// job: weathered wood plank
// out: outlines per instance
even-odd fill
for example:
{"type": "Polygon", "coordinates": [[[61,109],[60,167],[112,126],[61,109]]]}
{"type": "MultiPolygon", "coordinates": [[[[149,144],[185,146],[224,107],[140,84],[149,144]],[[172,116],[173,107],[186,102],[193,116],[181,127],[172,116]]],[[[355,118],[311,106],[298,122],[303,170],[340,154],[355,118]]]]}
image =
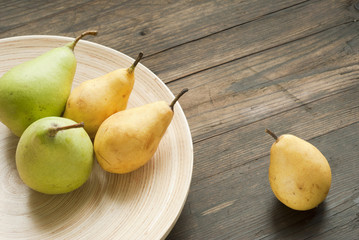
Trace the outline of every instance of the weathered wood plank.
{"type": "Polygon", "coordinates": [[[352,124],[358,121],[359,117],[359,96],[358,92],[359,88],[359,82],[354,86],[348,90],[307,104],[307,107],[297,107],[236,129],[228,132],[199,142],[194,144],[196,164],[193,179],[194,184],[219,173],[255,160],[263,156],[265,152],[266,146],[262,139],[257,136],[263,136],[264,128],[268,128],[280,134],[290,132],[303,138],[308,139],[325,134],[338,128],[352,124]]]}
{"type": "MultiPolygon", "coordinates": [[[[62,1],[57,0],[45,2],[43,1],[32,1],[10,0],[0,1],[0,38],[8,37],[4,33],[12,31],[16,32],[19,27],[26,25],[31,25],[32,22],[37,21],[42,22],[41,25],[36,25],[39,32],[43,29],[47,27],[46,22],[50,19],[55,17],[55,16],[64,12],[68,12],[73,10],[84,4],[88,3],[91,0],[71,1],[66,0],[62,1]]],[[[28,35],[33,34],[37,32],[34,31],[28,35]]],[[[12,36],[10,33],[8,36],[12,36]]]]}
{"type": "Polygon", "coordinates": [[[214,68],[199,73],[183,79],[179,82],[168,83],[173,92],[177,92],[184,86],[189,87],[190,93],[180,101],[188,118],[193,136],[194,142],[229,131],[264,118],[307,103],[339,91],[350,88],[358,82],[358,63],[359,51],[348,47],[359,42],[358,23],[352,23],[340,26],[282,46],[214,68]]]}
{"type": "Polygon", "coordinates": [[[144,59],[143,63],[157,74],[166,82],[172,81],[185,76],[225,63],[294,41],[304,37],[309,36],[346,23],[351,22],[355,19],[349,9],[351,5],[351,1],[334,1],[319,0],[317,1],[310,1],[267,15],[255,20],[207,37],[202,39],[185,44],[148,58],[144,59]],[[187,75],[183,75],[184,71],[187,75]]]}
{"type": "MultiPolygon", "coordinates": [[[[285,239],[289,237],[296,237],[300,239],[318,236],[331,236],[326,232],[342,226],[355,229],[357,216],[359,209],[358,196],[359,176],[356,172],[359,165],[357,158],[359,151],[357,137],[359,132],[358,123],[359,109],[358,98],[353,100],[351,96],[359,94],[359,85],[355,88],[318,101],[308,105],[319,114],[315,118],[301,108],[297,108],[236,130],[217,140],[215,138],[203,141],[203,145],[216,149],[217,154],[210,156],[204,154],[205,150],[197,155],[194,176],[202,176],[208,171],[212,171],[213,175],[204,179],[194,179],[185,209],[168,239],[207,239],[214,232],[225,239],[237,238],[244,239],[285,239]],[[271,191],[268,180],[269,150],[273,141],[270,136],[265,136],[264,129],[267,125],[279,130],[280,134],[289,132],[306,139],[319,148],[327,158],[332,168],[333,180],[330,192],[325,202],[316,210],[305,212],[292,211],[277,201],[271,191]],[[221,141],[228,142],[235,142],[226,151],[222,151],[221,141]],[[213,169],[224,166],[232,166],[225,170],[214,173],[213,169]]],[[[338,236],[353,240],[357,232],[343,229],[338,236]]]]}
{"type": "MultiPolygon", "coordinates": [[[[14,29],[4,29],[0,33],[1,38],[19,35],[39,34],[75,36],[79,33],[90,28],[99,30],[99,36],[92,41],[111,47],[132,56],[137,54],[141,50],[147,55],[153,54],[217,33],[281,10],[307,1],[303,0],[274,0],[267,3],[259,0],[251,1],[207,1],[156,1],[152,2],[134,1],[118,1],[114,2],[108,1],[91,1],[85,4],[70,7],[63,11],[56,12],[56,14],[48,15],[50,6],[39,8],[36,12],[41,18],[32,15],[25,17],[38,6],[25,5],[16,12],[11,14],[21,18],[20,25],[14,29]],[[26,23],[30,18],[32,22],[26,23]]],[[[65,6],[74,1],[66,1],[60,5],[65,6]]],[[[11,8],[10,2],[4,10],[11,8]]]]}

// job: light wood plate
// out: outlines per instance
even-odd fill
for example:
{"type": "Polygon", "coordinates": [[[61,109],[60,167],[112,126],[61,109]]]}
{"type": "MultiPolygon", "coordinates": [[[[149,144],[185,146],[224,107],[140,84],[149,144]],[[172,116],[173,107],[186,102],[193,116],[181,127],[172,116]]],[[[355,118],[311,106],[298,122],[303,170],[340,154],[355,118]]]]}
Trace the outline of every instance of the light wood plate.
{"type": "MultiPolygon", "coordinates": [[[[179,104],[176,104],[174,118],[163,138],[155,155],[147,165],[131,173],[123,175],[111,174],[102,170],[96,161],[90,179],[80,188],[70,193],[61,195],[47,195],[36,192],[28,188],[20,179],[17,172],[15,162],[15,152],[19,138],[12,134],[4,125],[0,124],[0,239],[161,239],[166,237],[176,222],[184,205],[190,187],[193,165],[193,147],[189,127],[185,116],[179,104]]],[[[78,63],[73,87],[77,86],[80,82],[103,75],[108,72],[124,67],[129,67],[137,56],[130,57],[107,47],[81,39],[75,49],[75,53],[78,63]]],[[[14,37],[0,40],[0,76],[14,66],[39,55],[55,47],[61,46],[74,40],[73,38],[54,36],[36,36],[14,37]]],[[[135,70],[136,83],[130,98],[128,108],[138,106],[158,100],[165,100],[170,103],[174,96],[162,81],[153,73],[140,63],[135,70]]]]}

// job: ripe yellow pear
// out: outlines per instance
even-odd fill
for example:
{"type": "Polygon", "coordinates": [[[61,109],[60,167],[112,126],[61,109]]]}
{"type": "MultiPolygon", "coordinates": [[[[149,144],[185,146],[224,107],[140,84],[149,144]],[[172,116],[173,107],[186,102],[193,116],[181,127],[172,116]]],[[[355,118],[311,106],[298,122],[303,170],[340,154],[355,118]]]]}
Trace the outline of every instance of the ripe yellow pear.
{"type": "Polygon", "coordinates": [[[331,184],[331,170],[328,162],[321,152],[314,146],[305,140],[289,134],[285,134],[278,137],[272,132],[266,129],[266,132],[276,139],[271,148],[270,153],[269,180],[272,190],[278,200],[287,206],[295,210],[309,210],[318,206],[326,197],[329,191],[331,184]]]}
{"type": "Polygon", "coordinates": [[[126,109],[129,98],[133,88],[135,79],[134,72],[136,66],[142,57],[143,53],[140,53],[131,67],[116,70],[94,79],[88,80],[82,83],[72,91],[67,101],[65,111],[63,116],[78,122],[84,122],[85,126],[84,128],[92,139],[94,138],[99,127],[103,121],[116,112],[126,109]]]}
{"type": "Polygon", "coordinates": [[[124,174],[135,170],[146,164],[152,157],[156,151],[161,140],[172,120],[174,114],[173,109],[174,105],[177,101],[188,89],[184,89],[175,98],[170,105],[164,101],[160,101],[129,109],[115,113],[103,122],[97,132],[94,142],[94,149],[97,160],[101,167],[108,172],[124,174]]]}

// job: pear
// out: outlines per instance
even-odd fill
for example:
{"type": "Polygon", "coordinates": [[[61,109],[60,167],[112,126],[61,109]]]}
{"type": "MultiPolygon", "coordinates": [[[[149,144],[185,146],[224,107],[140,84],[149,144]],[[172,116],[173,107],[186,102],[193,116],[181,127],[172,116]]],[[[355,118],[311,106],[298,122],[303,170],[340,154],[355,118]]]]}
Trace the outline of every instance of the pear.
{"type": "Polygon", "coordinates": [[[67,99],[70,93],[77,63],[73,51],[78,41],[83,37],[90,34],[95,36],[97,31],[87,31],[82,34],[72,42],[61,47],[55,48],[35,58],[14,67],[4,74],[0,79],[0,121],[4,124],[16,135],[20,137],[24,130],[33,122],[41,118],[49,116],[61,116],[65,108],[67,99]]]}
{"type": "Polygon", "coordinates": [[[94,79],[88,80],[82,83],[71,92],[67,102],[65,111],[63,116],[78,122],[85,122],[85,129],[91,138],[93,139],[101,123],[111,115],[119,111],[126,109],[129,98],[133,88],[135,79],[134,74],[135,67],[143,56],[142,51],[130,68],[121,68],[94,79]]]}
{"type": "Polygon", "coordinates": [[[122,174],[131,172],[146,164],[152,157],[155,153],[161,140],[172,120],[174,113],[173,109],[174,105],[178,100],[189,89],[183,89],[175,98],[170,105],[163,101],[159,101],[151,103],[139,107],[123,110],[112,115],[103,122],[99,128],[94,140],[94,148],[97,161],[104,170],[109,172],[122,174]]]}
{"type": "Polygon", "coordinates": [[[324,201],[329,191],[331,184],[331,169],[327,160],[321,152],[314,146],[308,142],[291,134],[285,134],[278,137],[266,128],[266,132],[270,134],[275,140],[271,148],[270,153],[269,180],[271,188],[277,199],[290,208],[302,211],[309,210],[314,208],[324,201]]]}
{"type": "Polygon", "coordinates": [[[20,177],[27,186],[39,192],[47,194],[60,194],[69,192],[78,188],[86,182],[89,177],[92,170],[93,160],[93,145],[91,140],[86,132],[83,128],[83,123],[77,123],[69,119],[58,117],[47,117],[36,121],[29,126],[24,132],[20,138],[16,151],[16,166],[20,177]]]}

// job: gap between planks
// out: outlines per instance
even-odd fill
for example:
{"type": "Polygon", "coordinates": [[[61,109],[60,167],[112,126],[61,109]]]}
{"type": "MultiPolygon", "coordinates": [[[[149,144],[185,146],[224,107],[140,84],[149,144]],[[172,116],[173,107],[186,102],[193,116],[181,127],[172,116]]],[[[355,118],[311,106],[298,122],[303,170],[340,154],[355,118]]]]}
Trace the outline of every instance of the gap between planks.
{"type": "Polygon", "coordinates": [[[318,101],[340,94],[344,93],[351,90],[351,88],[346,88],[341,91],[336,92],[332,94],[324,96],[325,97],[318,98],[312,101],[306,102],[305,104],[296,106],[292,108],[287,109],[265,117],[243,125],[241,125],[237,127],[209,136],[192,142],[195,144],[219,136],[235,130],[242,129],[240,128],[246,127],[252,124],[257,122],[262,121],[265,119],[279,115],[285,112],[293,110],[315,102],[318,101]]]}
{"type": "MultiPolygon", "coordinates": [[[[236,61],[265,52],[285,45],[290,44],[321,33],[332,29],[341,26],[348,24],[358,22],[355,20],[350,20],[352,21],[347,21],[343,23],[338,24],[316,32],[291,40],[288,41],[277,45],[271,46],[267,48],[251,53],[233,59],[222,63],[207,67],[197,71],[188,74],[169,81],[165,83],[166,85],[183,79],[211,69],[225,65],[236,61]]],[[[166,51],[185,44],[199,40],[203,39],[201,38],[198,39],[194,40],[169,48],[165,50],[163,50],[166,51]]],[[[156,55],[157,53],[156,53],[151,55],[152,56],[156,55]]],[[[164,52],[160,51],[159,53],[164,52]]]]}

